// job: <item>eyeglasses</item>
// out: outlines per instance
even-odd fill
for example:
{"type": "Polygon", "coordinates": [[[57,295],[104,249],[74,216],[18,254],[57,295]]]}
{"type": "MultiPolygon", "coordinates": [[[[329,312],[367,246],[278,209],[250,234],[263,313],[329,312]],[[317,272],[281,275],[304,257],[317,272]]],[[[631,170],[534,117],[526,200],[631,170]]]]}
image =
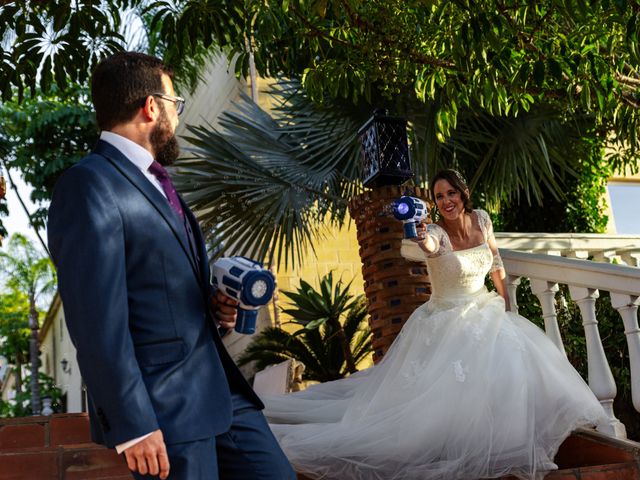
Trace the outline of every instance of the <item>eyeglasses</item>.
{"type": "Polygon", "coordinates": [[[184,110],[185,104],[185,99],[181,97],[173,96],[162,93],[152,93],[151,95],[175,103],[176,111],[178,116],[182,114],[184,110]]]}

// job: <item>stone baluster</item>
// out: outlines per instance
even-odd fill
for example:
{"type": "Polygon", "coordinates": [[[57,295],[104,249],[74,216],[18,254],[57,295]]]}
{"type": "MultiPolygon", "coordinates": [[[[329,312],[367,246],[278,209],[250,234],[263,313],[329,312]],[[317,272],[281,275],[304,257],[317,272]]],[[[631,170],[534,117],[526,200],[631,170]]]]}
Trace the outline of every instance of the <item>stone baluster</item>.
{"type": "Polygon", "coordinates": [[[600,251],[594,252],[593,259],[598,262],[614,263],[614,260],[621,258],[617,254],[616,250],[604,250],[600,251]]]}
{"type": "Polygon", "coordinates": [[[510,306],[509,310],[514,313],[518,313],[517,296],[517,288],[521,280],[519,276],[516,276],[507,274],[505,281],[509,300],[510,306]]]}
{"type": "Polygon", "coordinates": [[[567,252],[566,257],[569,258],[581,259],[585,260],[589,258],[589,252],[585,250],[571,250],[567,252]]]}
{"type": "Polygon", "coordinates": [[[564,355],[566,355],[558,323],[555,305],[555,295],[559,288],[557,283],[549,282],[544,280],[534,279],[530,279],[531,291],[537,296],[540,302],[543,313],[546,334],[564,355]]]}
{"type": "Polygon", "coordinates": [[[631,266],[640,267],[640,252],[635,251],[633,252],[626,252],[621,255],[622,260],[628,265],[631,266]]]}
{"type": "Polygon", "coordinates": [[[626,438],[626,428],[615,416],[613,409],[613,401],[617,393],[615,382],[606,358],[598,328],[598,323],[595,312],[595,301],[599,294],[598,289],[569,286],[571,297],[579,306],[582,316],[587,348],[588,370],[588,376],[589,386],[602,405],[608,417],[608,421],[598,426],[598,430],[606,434],[619,438],[626,438]]]}
{"type": "Polygon", "coordinates": [[[629,356],[631,376],[632,401],[636,410],[640,412],[640,330],[638,324],[638,320],[637,313],[640,302],[640,297],[635,296],[611,293],[611,302],[613,307],[618,311],[622,318],[624,323],[629,351],[629,356]]]}

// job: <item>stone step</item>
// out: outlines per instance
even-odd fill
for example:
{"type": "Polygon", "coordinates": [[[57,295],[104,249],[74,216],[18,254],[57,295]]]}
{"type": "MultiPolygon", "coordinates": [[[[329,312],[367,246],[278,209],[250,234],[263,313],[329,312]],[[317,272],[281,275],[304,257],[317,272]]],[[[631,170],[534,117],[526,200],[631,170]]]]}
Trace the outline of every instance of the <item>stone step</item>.
{"type": "Polygon", "coordinates": [[[0,453],[0,480],[131,480],[131,475],[122,457],[116,454],[114,450],[91,443],[43,448],[25,448],[17,450],[7,450],[0,453]]]}
{"type": "MultiPolygon", "coordinates": [[[[579,429],[566,439],[560,447],[554,460],[560,468],[545,475],[545,480],[640,480],[640,444],[632,441],[615,439],[591,430],[579,429]]],[[[303,475],[298,475],[298,480],[313,480],[303,475]]],[[[499,480],[518,480],[513,476],[507,476],[499,480]]]]}
{"type": "MultiPolygon", "coordinates": [[[[128,480],[132,478],[123,458],[114,451],[90,442],[88,417],[84,414],[62,414],[49,417],[29,417],[13,419],[0,419],[0,480],[128,480]]],[[[614,439],[590,430],[577,430],[562,444],[554,460],[558,465],[559,469],[548,474],[544,480],[640,480],[640,444],[633,441],[614,439]]],[[[299,480],[310,480],[300,474],[299,480]]],[[[502,480],[515,480],[515,477],[506,477],[502,480]]]]}
{"type": "Polygon", "coordinates": [[[40,416],[5,419],[0,419],[0,480],[131,480],[131,476],[123,458],[112,450],[91,442],[88,416],[84,414],[58,414],[48,417],[40,416]]]}
{"type": "Polygon", "coordinates": [[[0,452],[7,450],[17,450],[27,448],[41,448],[69,444],[87,443],[91,442],[88,416],[84,414],[57,414],[49,417],[41,416],[0,419],[0,452]]]}

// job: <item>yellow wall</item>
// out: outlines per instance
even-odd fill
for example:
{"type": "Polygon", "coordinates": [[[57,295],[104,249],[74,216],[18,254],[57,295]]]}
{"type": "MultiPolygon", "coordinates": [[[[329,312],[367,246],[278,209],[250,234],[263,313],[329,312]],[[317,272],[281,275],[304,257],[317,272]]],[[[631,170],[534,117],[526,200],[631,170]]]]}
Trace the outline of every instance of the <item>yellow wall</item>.
{"type": "MultiPolygon", "coordinates": [[[[630,168],[627,168],[623,174],[614,174],[609,180],[610,183],[631,183],[640,184],[640,172],[632,175],[630,168]]],[[[608,216],[608,220],[606,233],[617,234],[615,225],[613,211],[611,207],[611,200],[608,189],[605,194],[606,210],[606,215],[608,216]]]]}
{"type": "MultiPolygon", "coordinates": [[[[342,230],[332,229],[327,229],[326,238],[315,245],[315,254],[311,251],[304,252],[305,263],[301,267],[278,270],[276,277],[279,291],[295,291],[299,285],[300,278],[317,288],[319,284],[319,279],[331,271],[335,280],[342,279],[345,284],[353,280],[350,290],[351,294],[356,295],[364,293],[362,272],[355,226],[354,222],[347,222],[342,230]]],[[[289,304],[286,296],[279,294],[279,303],[282,308],[289,304]]],[[[282,324],[287,320],[281,315],[282,324]]]]}
{"type": "MultiPolygon", "coordinates": [[[[314,245],[315,253],[309,249],[301,257],[305,259],[302,267],[284,269],[277,271],[276,278],[279,291],[295,291],[301,278],[315,287],[319,287],[319,279],[331,271],[333,271],[334,280],[341,279],[347,283],[353,279],[350,291],[354,296],[364,293],[358,242],[357,242],[355,222],[346,220],[344,227],[340,230],[327,227],[325,231],[326,238],[314,245]]],[[[275,107],[273,97],[264,94],[274,79],[258,77],[257,82],[258,95],[257,102],[260,107],[267,111],[275,107]]],[[[287,306],[288,300],[284,295],[279,295],[279,303],[281,307],[287,306]]],[[[244,87],[247,94],[251,94],[250,79],[247,79],[247,83],[244,87]]],[[[287,320],[281,316],[282,323],[287,320]]]]}

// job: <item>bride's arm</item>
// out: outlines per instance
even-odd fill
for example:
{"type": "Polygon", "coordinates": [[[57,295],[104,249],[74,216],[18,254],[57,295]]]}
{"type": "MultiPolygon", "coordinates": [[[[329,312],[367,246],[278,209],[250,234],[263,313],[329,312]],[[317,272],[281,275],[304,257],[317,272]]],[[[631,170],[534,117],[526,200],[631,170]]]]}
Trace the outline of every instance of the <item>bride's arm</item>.
{"type": "Polygon", "coordinates": [[[489,246],[493,255],[493,264],[491,268],[490,275],[497,292],[497,293],[504,298],[506,310],[510,310],[510,305],[505,282],[506,274],[497,246],[493,233],[491,232],[487,240],[489,246]]]}

